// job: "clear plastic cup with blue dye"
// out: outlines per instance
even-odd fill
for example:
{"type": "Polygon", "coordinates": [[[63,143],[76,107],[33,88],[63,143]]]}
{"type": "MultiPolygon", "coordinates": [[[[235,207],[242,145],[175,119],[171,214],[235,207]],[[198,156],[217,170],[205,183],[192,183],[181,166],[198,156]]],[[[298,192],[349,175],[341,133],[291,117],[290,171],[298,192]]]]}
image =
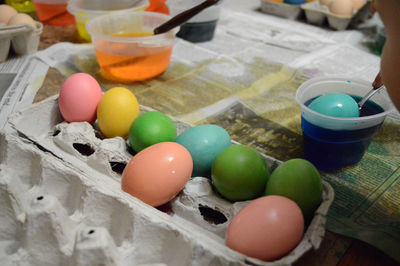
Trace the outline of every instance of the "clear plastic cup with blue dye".
{"type": "Polygon", "coordinates": [[[358,102],[372,87],[371,82],[357,79],[349,79],[345,77],[322,77],[311,79],[303,83],[298,89],[296,95],[296,99],[301,107],[301,125],[303,133],[304,157],[315,165],[319,170],[335,170],[356,164],[360,161],[374,136],[378,133],[387,115],[395,109],[385,89],[383,89],[371,98],[362,109],[360,117],[342,118],[329,116],[315,112],[308,107],[312,100],[321,95],[332,93],[344,93],[350,95],[358,102]]]}

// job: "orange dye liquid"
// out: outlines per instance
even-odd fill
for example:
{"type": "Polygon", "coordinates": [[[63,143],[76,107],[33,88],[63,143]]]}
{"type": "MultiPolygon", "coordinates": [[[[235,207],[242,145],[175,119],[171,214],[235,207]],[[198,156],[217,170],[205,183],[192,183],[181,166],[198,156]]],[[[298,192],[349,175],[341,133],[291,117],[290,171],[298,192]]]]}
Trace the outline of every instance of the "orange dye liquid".
{"type": "Polygon", "coordinates": [[[67,4],[47,4],[36,2],[34,2],[34,3],[39,20],[44,24],[51,25],[68,25],[75,24],[75,21],[74,16],[67,11],[67,4]]]}
{"type": "MultiPolygon", "coordinates": [[[[169,64],[172,51],[172,46],[164,47],[162,48],[153,48],[158,50],[153,53],[151,48],[141,48],[149,50],[144,56],[125,56],[106,53],[100,51],[96,49],[97,60],[101,68],[100,73],[107,79],[122,82],[127,82],[140,81],[152,78],[164,72],[169,64]]],[[[113,36],[137,37],[144,36],[151,36],[153,33],[123,33],[121,34],[113,34],[113,36]]]]}

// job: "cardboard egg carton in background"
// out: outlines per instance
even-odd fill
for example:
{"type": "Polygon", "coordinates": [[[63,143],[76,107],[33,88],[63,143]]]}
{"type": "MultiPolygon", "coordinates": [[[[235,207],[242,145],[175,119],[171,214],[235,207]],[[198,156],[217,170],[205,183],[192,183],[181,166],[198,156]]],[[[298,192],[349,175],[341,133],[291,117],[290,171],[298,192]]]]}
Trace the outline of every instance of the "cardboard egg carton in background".
{"type": "Polygon", "coordinates": [[[279,3],[267,0],[261,0],[261,11],[265,13],[274,15],[289,19],[295,20],[299,19],[303,16],[305,16],[307,23],[321,26],[326,23],[327,23],[329,27],[335,30],[344,30],[350,27],[354,27],[362,23],[368,19],[370,15],[370,1],[367,1],[365,5],[358,10],[351,16],[342,16],[331,13],[327,6],[321,6],[318,0],[300,5],[296,5],[283,3],[279,3]]]}
{"type": "Polygon", "coordinates": [[[370,3],[368,0],[365,5],[359,9],[351,16],[344,16],[336,15],[330,12],[326,6],[321,6],[317,0],[313,2],[307,3],[301,6],[305,13],[306,18],[308,23],[318,25],[323,25],[327,19],[330,28],[337,30],[344,30],[350,27],[354,27],[364,22],[369,18],[370,14],[370,3]]]}
{"type": "Polygon", "coordinates": [[[35,21],[36,25],[35,29],[27,25],[22,24],[24,25],[7,26],[0,24],[0,63],[6,60],[9,54],[11,47],[17,55],[24,55],[31,54],[37,51],[39,44],[41,34],[43,30],[43,25],[40,21],[35,21]]]}
{"type": "MultiPolygon", "coordinates": [[[[57,95],[12,115],[10,122],[20,136],[7,136],[5,140],[7,149],[0,167],[0,199],[7,210],[0,214],[0,245],[4,246],[0,261],[14,262],[18,264],[49,265],[94,265],[100,260],[108,265],[134,265],[158,263],[165,265],[290,265],[311,249],[318,249],[324,237],[326,216],[333,199],[333,190],[327,182],[323,181],[323,201],[305,232],[302,240],[294,250],[284,257],[274,262],[265,262],[245,256],[225,246],[225,234],[231,220],[238,211],[250,201],[232,203],[221,198],[214,191],[208,178],[200,177],[191,178],[181,193],[169,203],[173,213],[168,214],[150,206],[122,191],[120,185],[120,172],[112,167],[113,163],[127,164],[132,156],[127,150],[126,142],[121,138],[101,139],[95,129],[87,123],[65,123],[58,110],[57,95]],[[84,149],[74,144],[78,143],[88,148],[84,149]]],[[[281,162],[271,157],[263,155],[272,172],[281,162]]],[[[192,126],[174,120],[179,134],[192,126]]],[[[151,111],[151,108],[141,107],[141,112],[151,111]]]]}

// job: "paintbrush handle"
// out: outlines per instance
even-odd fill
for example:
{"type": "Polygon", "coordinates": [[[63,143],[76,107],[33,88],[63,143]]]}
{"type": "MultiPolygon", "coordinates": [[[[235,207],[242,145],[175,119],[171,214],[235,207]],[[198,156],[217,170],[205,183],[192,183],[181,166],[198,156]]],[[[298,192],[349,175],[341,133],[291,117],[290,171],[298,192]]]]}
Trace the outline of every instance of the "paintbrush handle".
{"type": "Polygon", "coordinates": [[[163,24],[154,29],[154,34],[159,34],[164,33],[184,23],[199,13],[206,8],[215,4],[219,2],[221,0],[206,0],[200,4],[177,15],[172,18],[163,24]]]}
{"type": "Polygon", "coordinates": [[[380,88],[383,84],[381,76],[381,73],[379,72],[372,84],[373,88],[376,89],[380,88]]]}

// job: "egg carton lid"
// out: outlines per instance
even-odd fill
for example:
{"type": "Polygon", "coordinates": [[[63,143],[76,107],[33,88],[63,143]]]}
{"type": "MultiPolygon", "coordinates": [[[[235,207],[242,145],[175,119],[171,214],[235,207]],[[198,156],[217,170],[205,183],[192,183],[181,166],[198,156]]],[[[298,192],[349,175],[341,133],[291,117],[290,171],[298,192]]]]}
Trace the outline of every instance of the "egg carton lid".
{"type": "MultiPolygon", "coordinates": [[[[64,123],[58,109],[58,96],[54,96],[11,115],[9,122],[25,140],[34,143],[46,151],[51,156],[81,173],[88,179],[99,184],[92,187],[104,188],[101,184],[109,184],[105,187],[113,188],[115,195],[131,202],[134,209],[142,208],[151,221],[153,216],[162,217],[168,230],[176,231],[176,235],[184,235],[172,239],[160,252],[170,252],[170,247],[182,248],[181,239],[190,239],[182,245],[190,247],[190,253],[199,261],[190,263],[199,265],[203,262],[198,252],[202,253],[208,264],[212,261],[218,265],[242,265],[246,264],[259,265],[276,265],[274,264],[290,265],[311,249],[318,249],[323,239],[325,231],[326,216],[334,196],[333,189],[327,182],[323,181],[323,201],[317,210],[300,243],[290,254],[274,262],[265,262],[245,256],[228,248],[224,244],[224,235],[229,221],[238,210],[247,203],[241,202],[233,204],[215,196],[208,179],[200,177],[191,179],[180,194],[171,203],[175,215],[169,216],[131,196],[125,193],[120,189],[119,176],[112,171],[108,162],[112,160],[128,160],[132,157],[120,148],[126,149],[126,144],[120,137],[109,139],[100,140],[95,136],[94,129],[87,123],[64,123]],[[229,219],[225,224],[211,225],[204,218],[199,210],[199,205],[218,210],[229,219]],[[73,148],[73,143],[89,143],[95,147],[95,153],[89,156],[83,156],[73,148]]],[[[263,155],[271,170],[282,162],[271,157],[263,155]]],[[[173,119],[178,128],[178,132],[182,132],[192,126],[173,119]]],[[[141,106],[141,111],[149,111],[154,109],[141,106]]],[[[153,225],[149,222],[150,230],[153,225]]]]}
{"type": "Polygon", "coordinates": [[[9,54],[11,46],[17,55],[24,55],[31,54],[37,51],[39,44],[41,34],[43,30],[43,25],[40,21],[35,21],[36,25],[35,29],[25,24],[19,25],[8,26],[4,25],[0,25],[0,62],[5,61],[9,54]]]}
{"type": "Polygon", "coordinates": [[[370,7],[370,1],[367,1],[364,6],[357,10],[354,14],[350,16],[346,16],[334,14],[330,12],[328,6],[320,5],[319,1],[314,1],[301,5],[301,9],[303,9],[308,23],[312,24],[321,25],[327,20],[330,28],[337,30],[344,30],[349,27],[353,27],[359,24],[364,22],[368,17],[370,13],[369,11],[370,7]]]}

